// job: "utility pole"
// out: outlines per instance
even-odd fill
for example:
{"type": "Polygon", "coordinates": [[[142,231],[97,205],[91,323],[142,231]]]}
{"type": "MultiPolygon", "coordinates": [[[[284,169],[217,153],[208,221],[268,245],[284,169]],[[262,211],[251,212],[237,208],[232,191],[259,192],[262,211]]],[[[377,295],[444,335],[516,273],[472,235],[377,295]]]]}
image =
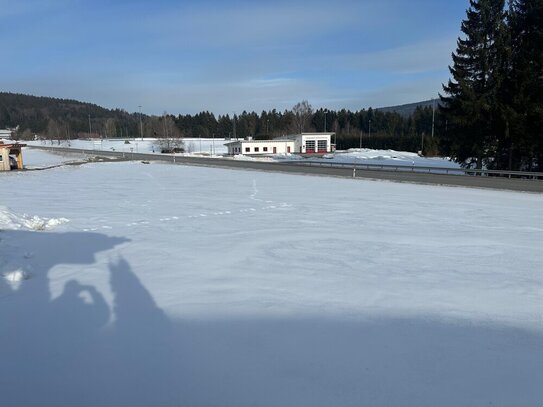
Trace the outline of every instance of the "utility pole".
{"type": "Polygon", "coordinates": [[[90,114],[88,114],[89,126],[89,138],[92,133],[91,122],[90,114]]]}
{"type": "Polygon", "coordinates": [[[143,135],[142,118],[141,105],[137,106],[139,107],[140,119],[140,136],[143,140],[143,135]]]}

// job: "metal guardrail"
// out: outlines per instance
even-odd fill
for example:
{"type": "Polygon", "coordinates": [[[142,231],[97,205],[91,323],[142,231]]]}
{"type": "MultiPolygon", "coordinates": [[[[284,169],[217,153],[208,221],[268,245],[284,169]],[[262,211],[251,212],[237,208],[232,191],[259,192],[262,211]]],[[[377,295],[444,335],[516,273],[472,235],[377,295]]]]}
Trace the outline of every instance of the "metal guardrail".
{"type": "MultiPolygon", "coordinates": [[[[356,170],[366,170],[398,172],[408,172],[422,174],[428,174],[458,176],[476,176],[496,178],[514,178],[528,180],[543,180],[543,172],[508,171],[468,169],[459,168],[385,164],[355,163],[347,163],[310,160],[305,159],[303,160],[289,160],[273,162],[266,162],[261,164],[277,166],[302,166],[343,169],[352,169],[354,178],[356,170]]],[[[219,158],[199,157],[186,157],[167,154],[157,154],[86,149],[81,149],[51,146],[28,146],[28,147],[67,153],[78,153],[108,156],[114,156],[126,159],[138,160],[139,159],[169,161],[176,162],[176,157],[179,162],[196,164],[200,163],[210,165],[222,163],[237,164],[243,165],[244,161],[239,161],[219,158]]],[[[259,162],[248,161],[246,163],[257,163],[259,162]]]]}
{"type": "Polygon", "coordinates": [[[305,166],[316,166],[334,168],[346,168],[372,170],[407,171],[408,172],[420,172],[436,174],[455,175],[490,176],[539,180],[543,180],[543,172],[508,171],[479,169],[473,169],[441,167],[397,165],[391,164],[347,163],[307,160],[303,161],[288,161],[289,164],[305,166]]]}

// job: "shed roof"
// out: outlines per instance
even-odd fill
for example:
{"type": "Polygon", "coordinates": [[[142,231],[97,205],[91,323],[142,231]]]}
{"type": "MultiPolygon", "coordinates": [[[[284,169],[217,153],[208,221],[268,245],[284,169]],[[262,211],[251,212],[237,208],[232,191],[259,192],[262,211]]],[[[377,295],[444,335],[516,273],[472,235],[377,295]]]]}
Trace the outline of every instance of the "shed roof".
{"type": "Polygon", "coordinates": [[[26,144],[17,143],[13,143],[9,144],[0,143],[0,149],[9,149],[26,147],[26,144]]]}

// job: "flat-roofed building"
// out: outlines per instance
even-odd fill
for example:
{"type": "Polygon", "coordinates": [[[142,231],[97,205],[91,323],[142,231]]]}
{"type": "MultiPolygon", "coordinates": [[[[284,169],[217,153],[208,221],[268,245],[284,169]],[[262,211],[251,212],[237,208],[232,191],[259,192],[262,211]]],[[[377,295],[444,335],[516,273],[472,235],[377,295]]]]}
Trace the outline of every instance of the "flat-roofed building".
{"type": "Polygon", "coordinates": [[[292,153],[301,154],[324,154],[334,151],[334,147],[331,142],[331,137],[336,133],[301,133],[301,134],[285,136],[280,138],[268,140],[254,140],[250,138],[241,140],[230,141],[224,145],[227,146],[229,155],[255,155],[286,154],[292,153]]]}

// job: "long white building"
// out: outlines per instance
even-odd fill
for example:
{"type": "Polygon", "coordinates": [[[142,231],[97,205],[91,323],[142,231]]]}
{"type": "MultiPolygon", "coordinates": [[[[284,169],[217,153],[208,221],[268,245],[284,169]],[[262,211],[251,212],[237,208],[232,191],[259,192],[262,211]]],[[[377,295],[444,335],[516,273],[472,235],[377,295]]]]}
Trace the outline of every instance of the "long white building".
{"type": "Polygon", "coordinates": [[[332,145],[331,138],[335,133],[302,133],[295,135],[287,136],[276,139],[268,140],[255,140],[251,139],[237,140],[226,143],[229,155],[257,155],[280,154],[296,153],[297,154],[323,154],[332,152],[335,146],[332,145]]]}
{"type": "Polygon", "coordinates": [[[12,138],[12,135],[13,131],[9,129],[0,129],[0,139],[4,139],[8,140],[12,138]]]}

